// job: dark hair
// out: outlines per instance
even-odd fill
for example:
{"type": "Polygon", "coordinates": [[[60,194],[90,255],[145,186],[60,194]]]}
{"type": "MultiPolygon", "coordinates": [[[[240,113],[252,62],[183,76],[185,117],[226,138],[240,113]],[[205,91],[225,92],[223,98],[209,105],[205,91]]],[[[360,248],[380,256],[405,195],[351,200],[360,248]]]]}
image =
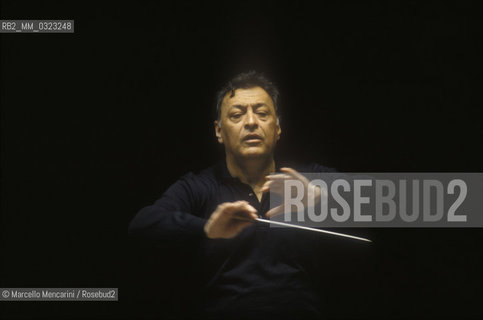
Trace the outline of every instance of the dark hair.
{"type": "Polygon", "coordinates": [[[247,72],[241,73],[237,75],[229,81],[217,92],[216,97],[216,119],[220,122],[221,114],[221,109],[222,103],[224,98],[227,93],[231,92],[230,97],[234,97],[236,89],[246,89],[256,87],[260,87],[266,91],[273,101],[276,114],[277,117],[280,121],[279,108],[279,91],[275,84],[271,81],[262,73],[252,70],[247,72]]]}

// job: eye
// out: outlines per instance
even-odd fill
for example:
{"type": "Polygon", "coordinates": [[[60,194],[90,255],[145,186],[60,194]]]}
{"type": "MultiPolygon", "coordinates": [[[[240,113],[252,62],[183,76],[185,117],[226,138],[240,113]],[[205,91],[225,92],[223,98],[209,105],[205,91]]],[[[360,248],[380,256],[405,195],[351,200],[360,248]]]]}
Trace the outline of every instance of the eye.
{"type": "Polygon", "coordinates": [[[234,113],[236,114],[232,114],[231,113],[230,118],[234,119],[238,119],[243,115],[240,113],[234,113]]]}

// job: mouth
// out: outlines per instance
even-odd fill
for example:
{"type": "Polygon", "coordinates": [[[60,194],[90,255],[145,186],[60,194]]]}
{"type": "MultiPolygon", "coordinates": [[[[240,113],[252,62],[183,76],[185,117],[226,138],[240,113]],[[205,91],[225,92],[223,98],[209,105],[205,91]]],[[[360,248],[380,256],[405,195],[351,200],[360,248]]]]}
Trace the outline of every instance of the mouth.
{"type": "Polygon", "coordinates": [[[243,142],[252,143],[258,143],[262,141],[262,137],[256,134],[247,134],[242,140],[243,142]]]}

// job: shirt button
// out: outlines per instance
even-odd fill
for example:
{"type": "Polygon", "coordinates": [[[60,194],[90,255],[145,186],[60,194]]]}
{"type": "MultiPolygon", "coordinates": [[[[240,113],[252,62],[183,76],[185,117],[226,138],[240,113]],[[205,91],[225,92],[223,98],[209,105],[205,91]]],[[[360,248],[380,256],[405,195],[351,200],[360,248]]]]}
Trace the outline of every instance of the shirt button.
{"type": "Polygon", "coordinates": [[[247,194],[251,197],[252,195],[253,197],[253,193],[252,193],[247,194]]]}

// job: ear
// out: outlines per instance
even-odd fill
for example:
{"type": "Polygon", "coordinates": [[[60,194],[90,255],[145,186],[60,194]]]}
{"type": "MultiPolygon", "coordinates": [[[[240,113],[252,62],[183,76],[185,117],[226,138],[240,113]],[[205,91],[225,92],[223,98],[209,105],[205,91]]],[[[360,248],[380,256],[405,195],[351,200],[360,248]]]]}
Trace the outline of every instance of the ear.
{"type": "Polygon", "coordinates": [[[221,133],[221,123],[217,121],[214,121],[214,124],[215,134],[219,143],[222,144],[223,144],[223,139],[221,133]]]}
{"type": "Polygon", "coordinates": [[[277,141],[280,139],[281,133],[282,132],[281,127],[279,123],[279,121],[277,118],[277,141]]]}

